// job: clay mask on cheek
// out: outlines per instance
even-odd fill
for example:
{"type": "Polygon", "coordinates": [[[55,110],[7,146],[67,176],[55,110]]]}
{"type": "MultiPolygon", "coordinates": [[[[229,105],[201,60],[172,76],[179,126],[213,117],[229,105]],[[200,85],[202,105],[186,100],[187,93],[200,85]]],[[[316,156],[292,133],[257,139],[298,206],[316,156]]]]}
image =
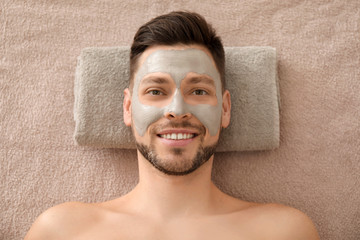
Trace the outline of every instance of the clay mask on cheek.
{"type": "Polygon", "coordinates": [[[134,80],[134,85],[132,99],[132,115],[136,131],[143,137],[149,125],[163,117],[165,113],[172,112],[178,115],[190,113],[196,117],[209,131],[212,136],[216,135],[219,130],[221,121],[222,101],[221,81],[220,76],[211,59],[204,51],[197,49],[187,49],[183,50],[157,50],[149,55],[139,69],[134,80]],[[161,108],[154,106],[146,105],[140,102],[138,95],[140,82],[148,73],[169,73],[176,85],[176,89],[170,104],[161,108]],[[192,105],[185,102],[181,93],[180,85],[182,81],[189,72],[210,76],[214,81],[216,89],[217,105],[202,104],[192,105]]]}

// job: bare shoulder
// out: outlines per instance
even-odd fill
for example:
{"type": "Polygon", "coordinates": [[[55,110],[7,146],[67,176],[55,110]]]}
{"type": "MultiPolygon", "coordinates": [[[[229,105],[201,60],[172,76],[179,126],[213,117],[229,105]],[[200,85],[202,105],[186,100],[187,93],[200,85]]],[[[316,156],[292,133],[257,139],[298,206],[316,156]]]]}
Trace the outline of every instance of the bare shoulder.
{"type": "Polygon", "coordinates": [[[274,239],[310,240],[318,240],[319,238],[317,231],[313,223],[309,217],[304,213],[294,208],[279,204],[275,204],[252,204],[245,210],[249,216],[253,216],[253,226],[256,228],[260,226],[262,230],[260,234],[263,234],[268,237],[272,235],[274,239]]]}
{"type": "Polygon", "coordinates": [[[96,204],[89,204],[77,202],[68,202],[53,207],[47,210],[38,217],[27,234],[24,240],[40,240],[45,239],[49,240],[54,239],[65,239],[69,236],[74,236],[83,229],[89,228],[89,225],[94,224],[98,221],[101,215],[96,204]]]}

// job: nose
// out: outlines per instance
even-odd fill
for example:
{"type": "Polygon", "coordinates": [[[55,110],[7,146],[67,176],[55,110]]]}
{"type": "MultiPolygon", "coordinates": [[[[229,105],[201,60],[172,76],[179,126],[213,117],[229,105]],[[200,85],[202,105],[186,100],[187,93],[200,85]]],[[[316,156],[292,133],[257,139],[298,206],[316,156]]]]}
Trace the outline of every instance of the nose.
{"type": "Polygon", "coordinates": [[[177,89],[175,92],[174,96],[172,101],[165,110],[164,114],[166,118],[171,119],[178,118],[182,119],[191,117],[191,113],[188,110],[186,104],[183,99],[181,92],[177,89]]]}
{"type": "Polygon", "coordinates": [[[181,115],[176,114],[173,112],[166,112],[165,115],[165,117],[169,119],[169,120],[177,118],[182,119],[187,119],[191,117],[191,113],[179,114],[181,115]]]}

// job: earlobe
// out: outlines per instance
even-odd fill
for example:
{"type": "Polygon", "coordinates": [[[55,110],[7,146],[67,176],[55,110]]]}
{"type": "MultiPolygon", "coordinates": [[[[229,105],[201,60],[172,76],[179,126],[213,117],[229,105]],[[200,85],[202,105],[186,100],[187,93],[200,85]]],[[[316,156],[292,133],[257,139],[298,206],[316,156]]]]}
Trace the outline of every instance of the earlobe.
{"type": "Polygon", "coordinates": [[[124,91],[123,111],[123,116],[124,122],[126,126],[131,126],[131,94],[128,88],[127,87],[124,91]]]}
{"type": "Polygon", "coordinates": [[[231,98],[230,94],[228,90],[225,90],[223,94],[222,112],[222,127],[225,128],[230,124],[231,112],[231,98]]]}

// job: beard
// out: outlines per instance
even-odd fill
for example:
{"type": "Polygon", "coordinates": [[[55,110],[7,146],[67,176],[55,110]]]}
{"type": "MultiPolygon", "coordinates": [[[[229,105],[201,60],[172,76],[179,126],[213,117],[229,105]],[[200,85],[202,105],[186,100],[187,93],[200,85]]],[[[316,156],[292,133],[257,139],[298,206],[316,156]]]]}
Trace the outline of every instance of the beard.
{"type": "MultiPolygon", "coordinates": [[[[151,165],[163,173],[167,175],[180,176],[186,175],[192,173],[209,160],[211,156],[215,153],[217,143],[209,146],[203,146],[203,142],[204,136],[206,131],[204,126],[200,125],[194,125],[188,122],[175,123],[171,122],[165,125],[156,126],[150,130],[151,137],[151,141],[149,146],[143,144],[136,141],[136,145],[138,150],[151,165]],[[181,161],[176,161],[169,159],[160,158],[157,152],[153,143],[156,137],[156,132],[167,127],[177,128],[184,127],[191,127],[198,130],[199,133],[200,143],[195,155],[192,159],[185,159],[185,157],[182,158],[181,161]]],[[[181,158],[183,154],[184,149],[180,148],[172,148],[171,151],[175,158],[176,157],[181,158]]]]}

